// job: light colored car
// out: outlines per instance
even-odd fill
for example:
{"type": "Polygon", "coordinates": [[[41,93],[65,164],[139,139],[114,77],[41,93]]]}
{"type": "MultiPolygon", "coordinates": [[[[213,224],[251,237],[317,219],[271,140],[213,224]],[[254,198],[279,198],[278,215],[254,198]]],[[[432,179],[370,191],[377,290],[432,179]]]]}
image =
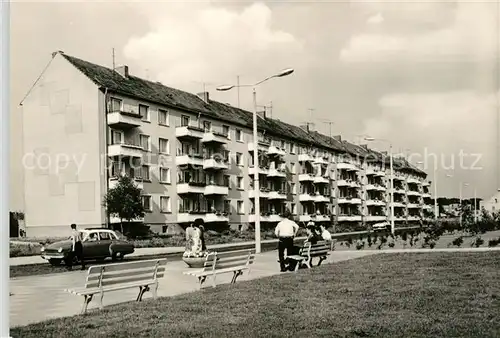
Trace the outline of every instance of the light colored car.
{"type": "MultiPolygon", "coordinates": [[[[117,233],[111,230],[97,228],[99,229],[90,229],[80,230],[83,238],[82,242],[84,255],[84,260],[103,260],[110,257],[114,260],[122,259],[126,255],[134,252],[134,245],[124,239],[120,238],[117,233]]],[[[62,241],[56,242],[41,248],[41,257],[47,260],[51,264],[56,266],[70,259],[70,254],[73,242],[70,239],[62,241]]],[[[77,258],[73,258],[75,264],[78,263],[77,258]]]]}
{"type": "Polygon", "coordinates": [[[372,230],[376,231],[381,230],[387,230],[388,224],[389,223],[383,222],[381,223],[377,223],[373,225],[372,226],[372,230]]]}

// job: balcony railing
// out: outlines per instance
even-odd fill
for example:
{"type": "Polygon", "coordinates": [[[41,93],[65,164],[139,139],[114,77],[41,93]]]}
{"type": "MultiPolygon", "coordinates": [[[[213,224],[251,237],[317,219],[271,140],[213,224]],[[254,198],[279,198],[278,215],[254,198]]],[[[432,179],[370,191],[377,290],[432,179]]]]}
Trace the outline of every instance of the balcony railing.
{"type": "Polygon", "coordinates": [[[118,144],[114,144],[108,145],[108,156],[113,157],[119,156],[120,157],[129,157],[142,158],[143,152],[143,148],[139,145],[135,144],[121,143],[116,143],[118,144]]]}
{"type": "Polygon", "coordinates": [[[187,138],[202,139],[205,133],[205,129],[196,126],[192,126],[190,125],[188,126],[180,126],[176,127],[176,137],[179,138],[187,138]]]}
{"type": "Polygon", "coordinates": [[[133,112],[117,111],[113,111],[107,114],[107,124],[116,128],[122,128],[126,129],[133,128],[137,127],[141,125],[141,115],[133,112]]]}

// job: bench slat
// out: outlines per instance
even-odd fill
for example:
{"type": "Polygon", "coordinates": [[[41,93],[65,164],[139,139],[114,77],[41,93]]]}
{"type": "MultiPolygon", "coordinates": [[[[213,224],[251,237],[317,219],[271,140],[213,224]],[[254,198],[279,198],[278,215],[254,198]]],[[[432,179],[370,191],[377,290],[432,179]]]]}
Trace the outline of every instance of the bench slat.
{"type": "Polygon", "coordinates": [[[238,267],[241,266],[245,266],[247,265],[246,262],[236,262],[234,263],[227,263],[221,264],[217,263],[215,267],[215,271],[222,270],[228,268],[238,267]]]}
{"type": "Polygon", "coordinates": [[[250,254],[255,254],[255,249],[241,249],[243,250],[238,250],[222,252],[217,252],[217,257],[225,257],[223,258],[238,256],[247,256],[250,254]]]}
{"type": "MultiPolygon", "coordinates": [[[[152,275],[154,272],[154,267],[146,267],[148,268],[143,268],[131,270],[129,269],[121,271],[115,271],[109,272],[105,269],[102,276],[102,280],[104,280],[112,278],[116,278],[133,276],[141,274],[146,274],[148,273],[152,275]]],[[[94,274],[87,277],[87,282],[98,281],[100,277],[100,274],[94,274]]],[[[165,273],[166,268],[165,266],[162,266],[157,269],[157,275],[165,273]]]]}
{"type": "MultiPolygon", "coordinates": [[[[150,273],[149,274],[145,274],[133,276],[122,278],[109,279],[105,280],[102,281],[102,285],[104,288],[111,285],[123,284],[127,284],[136,282],[140,282],[144,281],[153,280],[153,275],[154,274],[150,273]]],[[[86,284],[87,289],[88,288],[92,288],[100,286],[99,285],[99,281],[94,281],[86,284]]]]}
{"type": "MultiPolygon", "coordinates": [[[[106,272],[120,271],[131,270],[156,266],[157,262],[159,266],[166,265],[167,259],[154,259],[156,260],[134,261],[136,262],[119,263],[109,264],[103,265],[106,272]]],[[[101,274],[101,266],[93,266],[89,268],[89,276],[95,274],[101,274]]]]}
{"type": "MultiPolygon", "coordinates": [[[[216,265],[231,264],[239,263],[240,264],[246,264],[246,263],[249,259],[253,260],[255,256],[253,255],[249,256],[248,255],[244,256],[232,257],[227,257],[221,258],[217,257],[216,265]]],[[[211,261],[207,261],[205,265],[207,267],[211,266],[210,267],[214,264],[212,259],[211,261]]]]}
{"type": "MultiPolygon", "coordinates": [[[[113,285],[103,288],[103,292],[115,291],[143,286],[150,285],[154,285],[156,281],[152,280],[142,280],[144,281],[123,284],[117,285],[113,285]]],[[[87,288],[67,289],[64,291],[81,296],[93,294],[97,294],[101,292],[100,288],[95,287],[93,288],[87,288]]]]}
{"type": "MultiPolygon", "coordinates": [[[[228,273],[226,272],[242,271],[247,270],[250,268],[246,266],[240,266],[238,267],[229,267],[224,269],[216,270],[217,274],[228,273]]],[[[198,271],[196,272],[186,271],[185,274],[197,277],[208,276],[213,274],[213,272],[211,271],[198,271]]]]}

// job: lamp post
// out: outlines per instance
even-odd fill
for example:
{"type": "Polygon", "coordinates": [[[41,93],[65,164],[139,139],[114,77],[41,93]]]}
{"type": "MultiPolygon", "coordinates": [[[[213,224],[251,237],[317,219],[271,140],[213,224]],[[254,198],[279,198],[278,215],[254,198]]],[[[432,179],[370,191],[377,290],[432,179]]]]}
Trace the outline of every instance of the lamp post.
{"type": "Polygon", "coordinates": [[[256,253],[261,253],[260,214],[260,198],[259,175],[258,148],[257,109],[257,103],[255,87],[260,84],[270,79],[274,78],[287,76],[293,73],[295,69],[289,68],[283,70],[277,74],[268,77],[256,83],[252,84],[226,85],[215,88],[219,91],[227,91],[234,88],[247,87],[253,87],[252,96],[253,94],[253,122],[254,164],[254,202],[255,224],[255,247],[256,253]]]}
{"type": "Polygon", "coordinates": [[[392,149],[393,147],[391,142],[387,140],[383,139],[378,139],[371,137],[365,137],[364,139],[367,141],[377,141],[375,140],[386,142],[389,144],[390,169],[390,198],[391,228],[391,232],[394,236],[395,230],[395,225],[394,204],[394,177],[393,160],[392,149]]]}

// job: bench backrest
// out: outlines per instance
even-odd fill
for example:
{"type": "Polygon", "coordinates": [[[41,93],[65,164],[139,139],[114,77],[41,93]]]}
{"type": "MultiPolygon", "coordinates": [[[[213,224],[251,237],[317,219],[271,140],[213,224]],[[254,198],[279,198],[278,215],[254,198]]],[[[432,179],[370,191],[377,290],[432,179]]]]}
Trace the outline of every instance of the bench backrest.
{"type": "Polygon", "coordinates": [[[222,269],[239,267],[240,266],[248,266],[254,263],[255,255],[255,250],[249,249],[239,250],[224,252],[216,252],[209,254],[205,262],[204,267],[204,271],[216,271],[222,269]]]}
{"type": "Polygon", "coordinates": [[[330,250],[330,246],[328,245],[327,241],[319,241],[313,244],[309,242],[305,242],[300,252],[301,256],[306,257],[319,257],[326,256],[330,250]]]}
{"type": "Polygon", "coordinates": [[[168,259],[156,259],[152,260],[144,260],[131,262],[92,266],[89,268],[86,280],[85,288],[90,288],[103,287],[149,280],[156,280],[164,276],[167,260],[168,259]]]}

